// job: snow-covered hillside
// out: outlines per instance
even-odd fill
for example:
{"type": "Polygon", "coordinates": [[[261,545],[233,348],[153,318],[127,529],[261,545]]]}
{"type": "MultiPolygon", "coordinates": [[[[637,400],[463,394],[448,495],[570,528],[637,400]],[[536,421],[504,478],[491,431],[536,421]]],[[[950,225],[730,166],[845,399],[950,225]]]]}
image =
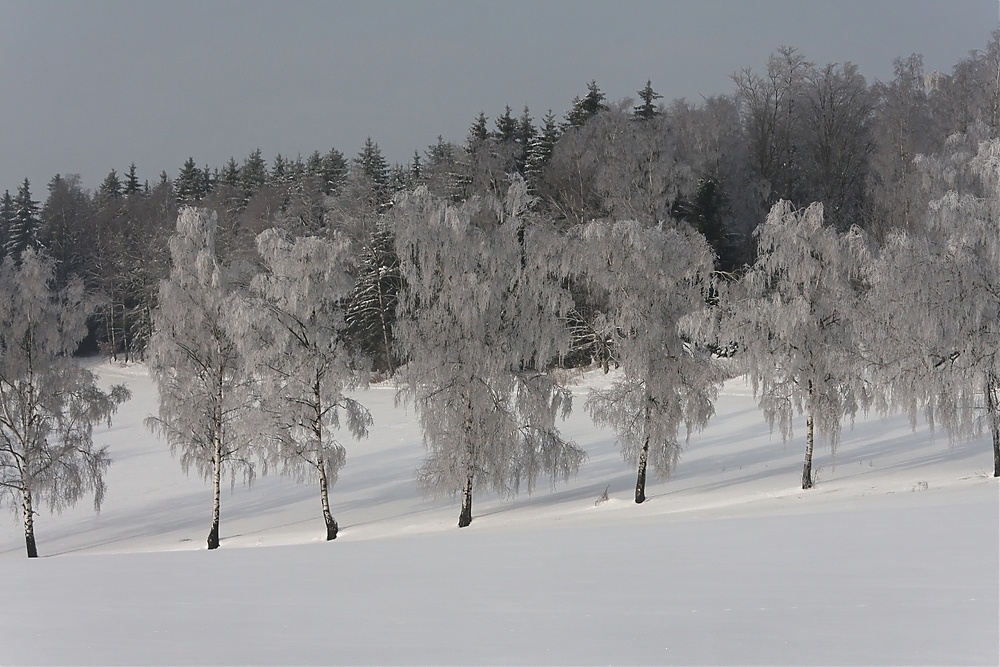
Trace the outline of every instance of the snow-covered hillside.
{"type": "Polygon", "coordinates": [[[835,458],[826,450],[817,451],[817,488],[800,491],[802,437],[785,443],[768,429],[742,380],[728,382],[705,433],[693,435],[672,480],[650,482],[645,505],[631,502],[635,479],[608,433],[593,427],[582,406],[589,387],[608,382],[602,373],[580,376],[574,392],[575,411],[562,430],[590,455],[574,480],[505,502],[477,491],[470,528],[457,529],[458,505],[450,498],[425,498],[413,478],[424,452],[414,413],[394,405],[395,389],[379,385],[355,396],[372,410],[375,423],[367,441],[344,440],[349,457],[330,498],[341,532],[335,542],[325,542],[318,489],[270,475],[223,493],[220,551],[205,551],[212,491],[200,478],[185,476],[165,445],[143,427],[143,419],[156,411],[156,394],[143,366],[94,365],[104,384],[126,381],[135,396],[121,408],[112,428],[97,431],[95,441],[108,444],[115,462],[107,475],[108,493],[99,516],[85,502],[61,515],[40,514],[35,525],[41,559],[26,560],[19,518],[9,514],[0,525],[0,555],[6,603],[0,612],[0,663],[199,663],[447,663],[914,664],[997,664],[1000,616],[1000,499],[986,439],[950,444],[946,435],[911,430],[905,417],[865,419],[845,430],[835,458]],[[594,504],[607,487],[610,501],[594,504]]]}

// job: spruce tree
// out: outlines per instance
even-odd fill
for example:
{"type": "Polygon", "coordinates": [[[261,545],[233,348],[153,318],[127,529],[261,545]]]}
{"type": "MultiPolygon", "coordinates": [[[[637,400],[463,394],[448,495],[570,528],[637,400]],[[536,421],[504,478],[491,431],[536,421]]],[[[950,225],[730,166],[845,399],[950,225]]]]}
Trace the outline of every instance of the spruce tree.
{"type": "Polygon", "coordinates": [[[241,179],[248,198],[254,194],[265,184],[267,176],[267,168],[259,147],[245,159],[241,172],[241,179]]]}
{"type": "Polygon", "coordinates": [[[638,91],[639,97],[644,103],[634,108],[634,114],[635,118],[643,120],[649,120],[660,114],[658,106],[655,104],[655,100],[662,99],[662,95],[654,91],[651,86],[651,80],[647,80],[647,84],[642,90],[638,91]]]}
{"type": "Polygon", "coordinates": [[[394,245],[395,237],[390,226],[380,222],[370,240],[363,248],[359,256],[358,279],[350,298],[346,314],[349,340],[364,354],[373,360],[374,369],[391,375],[396,371],[393,356],[393,333],[396,305],[401,284],[400,268],[394,245]]]}
{"type": "Polygon", "coordinates": [[[133,161],[129,166],[129,170],[124,185],[123,194],[128,197],[141,193],[142,190],[136,174],[136,166],[133,161]]]}
{"type": "Polygon", "coordinates": [[[467,151],[471,152],[480,143],[486,140],[489,136],[488,125],[487,127],[488,118],[484,112],[480,112],[476,119],[470,127],[469,134],[467,141],[467,151]]]}
{"type": "Polygon", "coordinates": [[[3,197],[0,200],[0,260],[7,256],[7,250],[16,215],[16,211],[14,201],[9,192],[9,190],[5,190],[3,197]]]}
{"type": "Polygon", "coordinates": [[[123,189],[121,181],[117,174],[116,170],[112,169],[102,183],[98,190],[98,200],[102,207],[110,207],[116,205],[117,200],[121,198],[123,193],[123,189]]]}
{"type": "Polygon", "coordinates": [[[201,199],[204,193],[204,175],[201,169],[198,168],[193,158],[189,157],[184,164],[177,178],[174,182],[175,197],[179,205],[192,204],[201,199]]]}
{"type": "Polygon", "coordinates": [[[268,175],[268,183],[275,186],[280,186],[287,185],[289,178],[289,162],[279,153],[275,156],[270,173],[268,175]]]}
{"type": "Polygon", "coordinates": [[[556,143],[560,136],[560,130],[551,108],[543,119],[543,123],[539,133],[532,138],[529,143],[525,163],[525,179],[533,190],[541,179],[552,155],[556,143]]]}
{"type": "Polygon", "coordinates": [[[347,161],[341,152],[335,148],[331,148],[329,152],[323,156],[322,161],[321,171],[323,187],[323,192],[329,195],[339,191],[347,177],[348,169],[347,161]]]}
{"type": "Polygon", "coordinates": [[[517,126],[515,140],[519,146],[520,150],[517,160],[518,171],[523,175],[526,170],[530,147],[537,133],[537,131],[533,124],[533,120],[530,114],[529,106],[525,105],[522,114],[517,122],[517,126]]]}
{"type": "Polygon", "coordinates": [[[607,105],[604,104],[605,96],[597,86],[596,81],[592,80],[588,85],[588,92],[583,98],[575,97],[573,100],[571,109],[566,114],[565,126],[576,128],[581,127],[591,118],[600,112],[608,109],[607,105]]]}
{"type": "Polygon", "coordinates": [[[354,160],[354,169],[357,175],[370,189],[376,207],[379,211],[388,203],[390,191],[390,171],[378,145],[368,136],[362,150],[354,160]]]}
{"type": "Polygon", "coordinates": [[[8,236],[6,246],[6,255],[19,262],[22,253],[28,248],[37,248],[39,222],[38,215],[39,208],[38,203],[31,198],[30,183],[26,177],[13,200],[14,212],[13,220],[8,227],[8,236]]]}
{"type": "Polygon", "coordinates": [[[508,104],[505,108],[504,114],[495,119],[496,131],[494,135],[497,140],[502,143],[507,143],[515,141],[518,135],[518,121],[511,114],[511,109],[508,104]]]}
{"type": "Polygon", "coordinates": [[[238,187],[241,182],[241,178],[240,167],[233,157],[231,157],[224,167],[219,176],[219,182],[227,186],[234,187],[238,187]]]}
{"type": "Polygon", "coordinates": [[[421,183],[423,172],[423,166],[421,157],[418,150],[415,149],[409,168],[408,179],[408,187],[415,187],[421,183]]]}

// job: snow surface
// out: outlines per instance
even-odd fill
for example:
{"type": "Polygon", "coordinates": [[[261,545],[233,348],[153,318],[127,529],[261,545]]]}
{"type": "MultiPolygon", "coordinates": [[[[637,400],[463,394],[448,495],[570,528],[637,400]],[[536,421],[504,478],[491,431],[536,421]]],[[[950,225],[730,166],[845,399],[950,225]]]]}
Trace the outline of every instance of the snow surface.
{"type": "Polygon", "coordinates": [[[1000,658],[1000,497],[987,438],[949,444],[946,435],[911,429],[905,417],[859,419],[853,429],[846,427],[834,460],[826,448],[816,452],[817,487],[805,493],[799,487],[804,429],[800,419],[794,441],[771,435],[742,379],[728,382],[707,430],[693,436],[672,479],[649,483],[645,505],[631,503],[635,471],[621,460],[610,433],[593,427],[582,406],[589,388],[610,381],[598,371],[578,377],[574,413],[563,427],[591,456],[574,480],[507,501],[477,492],[472,526],[457,530],[458,504],[449,498],[425,498],[413,479],[424,453],[414,413],[394,405],[395,389],[379,385],[357,395],[376,419],[368,441],[345,441],[349,458],[330,497],[341,531],[336,542],[325,542],[317,487],[270,475],[222,494],[222,548],[206,552],[212,490],[201,478],[185,476],[165,445],[143,427],[142,419],[156,411],[156,394],[143,366],[94,365],[104,384],[126,381],[134,393],[111,427],[95,434],[114,456],[104,508],[96,516],[86,502],[58,516],[42,512],[35,525],[41,559],[26,559],[19,517],[13,513],[0,522],[0,562],[5,603],[0,608],[0,664],[949,664],[998,664],[1000,658]],[[609,484],[610,501],[594,505],[609,484]]]}

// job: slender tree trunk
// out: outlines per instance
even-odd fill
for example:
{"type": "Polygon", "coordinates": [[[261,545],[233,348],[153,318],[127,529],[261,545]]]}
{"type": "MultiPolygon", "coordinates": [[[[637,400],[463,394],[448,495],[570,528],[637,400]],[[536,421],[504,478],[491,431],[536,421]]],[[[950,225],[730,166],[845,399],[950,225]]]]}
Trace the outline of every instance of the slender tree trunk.
{"type": "Polygon", "coordinates": [[[813,487],[812,469],[812,462],[814,447],[814,405],[813,401],[814,393],[814,388],[812,380],[809,380],[807,386],[808,396],[806,428],[806,449],[803,468],[802,479],[802,489],[806,490],[813,487]]]}
{"type": "Polygon", "coordinates": [[[645,493],[645,489],[647,464],[649,445],[649,438],[647,434],[644,440],[639,459],[637,479],[635,491],[635,503],[640,504],[646,500],[645,493]]]}
{"type": "Polygon", "coordinates": [[[322,393],[320,382],[320,375],[317,371],[313,386],[313,399],[314,415],[312,421],[312,427],[316,444],[316,464],[320,487],[322,511],[326,528],[326,540],[330,541],[336,538],[338,531],[338,525],[331,513],[329,501],[329,486],[323,453],[322,393]]]}
{"type": "Polygon", "coordinates": [[[458,525],[459,528],[465,527],[471,524],[472,520],[472,504],[474,473],[474,460],[472,438],[472,429],[473,421],[472,412],[471,393],[468,397],[468,412],[465,426],[466,444],[466,480],[462,492],[462,505],[458,525]]]}
{"type": "MultiPolygon", "coordinates": [[[[640,453],[635,494],[635,503],[640,504],[645,501],[645,489],[649,444],[649,434],[650,408],[648,404],[645,410],[644,423],[644,430],[645,434],[642,448],[640,453]]],[[[647,396],[647,404],[649,399],[647,396]]]]}
{"type": "Polygon", "coordinates": [[[813,484],[812,473],[812,462],[814,443],[814,428],[812,411],[807,415],[806,428],[806,447],[802,477],[802,489],[806,490],[812,488],[813,484]]]}
{"type": "Polygon", "coordinates": [[[338,532],[338,525],[331,512],[330,508],[328,490],[328,480],[325,468],[324,460],[320,452],[317,457],[317,463],[316,463],[319,480],[323,515],[326,527],[326,537],[327,541],[334,540],[338,532]]]}
{"type": "Polygon", "coordinates": [[[29,490],[25,489],[22,493],[22,502],[24,521],[24,526],[27,555],[30,558],[38,558],[33,525],[33,510],[31,494],[29,490]]]}
{"type": "Polygon", "coordinates": [[[222,452],[221,441],[217,432],[214,442],[213,471],[213,504],[212,523],[207,542],[208,548],[210,550],[219,548],[220,543],[219,531],[220,525],[220,516],[221,464],[222,452]]]}
{"type": "Polygon", "coordinates": [[[994,465],[994,477],[1000,477],[1000,414],[998,414],[998,409],[995,392],[997,387],[997,379],[991,372],[987,376],[985,391],[986,403],[990,424],[993,443],[994,465]]]}

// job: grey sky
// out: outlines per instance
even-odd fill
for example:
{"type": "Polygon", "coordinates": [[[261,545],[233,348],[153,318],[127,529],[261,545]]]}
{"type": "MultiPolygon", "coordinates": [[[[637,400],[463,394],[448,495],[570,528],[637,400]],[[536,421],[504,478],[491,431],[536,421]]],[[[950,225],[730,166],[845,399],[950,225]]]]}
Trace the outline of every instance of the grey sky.
{"type": "Polygon", "coordinates": [[[36,199],[44,199],[45,184],[54,173],[81,173],[84,185],[93,189],[113,167],[122,172],[134,161],[141,179],[155,180],[162,169],[173,177],[188,155],[202,165],[221,166],[231,155],[239,160],[259,146],[269,162],[277,152],[293,157],[334,146],[352,157],[370,134],[391,162],[404,162],[438,137],[460,141],[480,109],[492,118],[508,104],[518,113],[526,103],[537,121],[549,107],[560,116],[593,78],[612,101],[634,94],[649,79],[666,100],[732,92],[731,73],[745,66],[760,68],[777,45],[790,44],[818,63],[854,61],[869,80],[891,78],[893,57],[922,52],[926,69],[947,71],[971,50],[984,47],[998,22],[998,0],[819,1],[575,2],[157,2],[53,2],[0,0],[0,189],[11,189],[28,176],[36,199]]]}

